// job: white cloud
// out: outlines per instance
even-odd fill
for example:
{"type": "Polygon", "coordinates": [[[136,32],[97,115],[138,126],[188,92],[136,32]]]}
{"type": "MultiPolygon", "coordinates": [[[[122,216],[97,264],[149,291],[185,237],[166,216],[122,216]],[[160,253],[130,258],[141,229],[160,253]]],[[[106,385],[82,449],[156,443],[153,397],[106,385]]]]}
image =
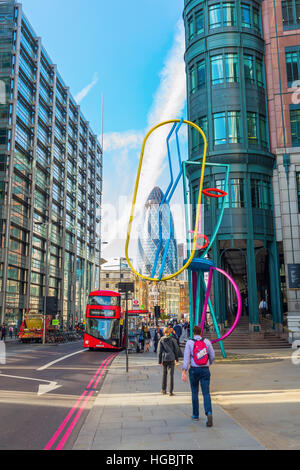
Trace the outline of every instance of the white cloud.
{"type": "Polygon", "coordinates": [[[139,148],[142,144],[144,136],[142,132],[136,131],[128,131],[123,133],[113,132],[104,134],[104,151],[109,151],[123,149],[121,148],[134,149],[139,148]]]}
{"type": "Polygon", "coordinates": [[[90,84],[83,88],[75,97],[77,104],[80,104],[84,98],[88,95],[91,90],[98,82],[99,78],[98,79],[98,74],[95,74],[90,84]]]}
{"type": "MultiPolygon", "coordinates": [[[[148,116],[148,125],[149,129],[164,121],[180,118],[185,106],[186,98],[186,81],[184,57],[185,44],[184,29],[183,23],[181,20],[177,25],[176,32],[173,45],[167,57],[163,68],[160,75],[161,81],[154,98],[153,104],[148,116]]],[[[141,205],[156,183],[162,172],[164,167],[163,162],[167,151],[166,144],[166,139],[171,126],[163,126],[154,132],[150,138],[146,146],[143,165],[143,182],[142,189],[139,193],[139,199],[141,205]]]]}
{"type": "MultiPolygon", "coordinates": [[[[104,135],[104,151],[118,150],[124,148],[141,150],[143,140],[148,131],[153,127],[161,122],[169,120],[181,118],[186,102],[186,81],[184,57],[185,44],[183,20],[177,24],[173,45],[166,58],[164,66],[160,74],[160,84],[154,96],[153,103],[148,115],[147,124],[147,129],[139,131],[129,131],[122,133],[110,133],[104,135]]],[[[164,126],[154,132],[147,142],[144,158],[140,189],[138,193],[138,197],[135,214],[135,221],[141,213],[144,203],[150,192],[154,187],[164,168],[164,160],[167,152],[166,143],[166,138],[170,130],[170,126],[164,126]]],[[[118,234],[121,239],[126,235],[129,215],[128,210],[124,210],[117,214],[118,224],[118,234]]],[[[111,246],[106,247],[108,252],[113,245],[117,233],[112,230],[108,236],[111,246]]],[[[126,163],[123,169],[125,175],[127,170],[126,163]]],[[[132,237],[135,236],[133,227],[132,237]]],[[[130,193],[129,199],[130,201],[132,196],[130,193]]]]}

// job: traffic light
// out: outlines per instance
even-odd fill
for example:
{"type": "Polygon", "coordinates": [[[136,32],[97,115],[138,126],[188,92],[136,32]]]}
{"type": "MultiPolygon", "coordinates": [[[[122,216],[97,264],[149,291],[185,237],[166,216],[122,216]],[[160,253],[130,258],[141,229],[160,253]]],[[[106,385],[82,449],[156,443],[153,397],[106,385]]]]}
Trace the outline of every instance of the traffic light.
{"type": "Polygon", "coordinates": [[[57,297],[53,297],[47,296],[46,299],[46,314],[51,315],[55,315],[57,314],[58,306],[58,301],[57,297]]]}
{"type": "Polygon", "coordinates": [[[155,306],[154,308],[155,318],[160,318],[161,311],[160,310],[160,306],[155,306]]]}

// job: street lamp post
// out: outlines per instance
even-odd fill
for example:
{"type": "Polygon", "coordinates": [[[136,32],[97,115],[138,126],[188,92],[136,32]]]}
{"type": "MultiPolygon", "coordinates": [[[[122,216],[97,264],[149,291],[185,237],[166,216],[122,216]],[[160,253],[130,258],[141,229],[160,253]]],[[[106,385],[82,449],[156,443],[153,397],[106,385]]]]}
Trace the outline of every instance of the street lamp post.
{"type": "Polygon", "coordinates": [[[39,226],[47,226],[46,248],[45,253],[46,251],[46,256],[45,277],[45,290],[43,302],[43,336],[42,343],[46,345],[46,321],[47,307],[47,303],[48,275],[48,256],[49,234],[49,230],[50,222],[38,222],[34,221],[33,224],[39,226]]]}
{"type": "Polygon", "coordinates": [[[128,318],[128,295],[134,293],[134,283],[130,282],[126,282],[122,283],[120,282],[118,286],[119,293],[120,292],[125,294],[125,337],[126,357],[126,372],[128,373],[129,369],[129,365],[128,346],[128,327],[129,323],[128,318]]]}

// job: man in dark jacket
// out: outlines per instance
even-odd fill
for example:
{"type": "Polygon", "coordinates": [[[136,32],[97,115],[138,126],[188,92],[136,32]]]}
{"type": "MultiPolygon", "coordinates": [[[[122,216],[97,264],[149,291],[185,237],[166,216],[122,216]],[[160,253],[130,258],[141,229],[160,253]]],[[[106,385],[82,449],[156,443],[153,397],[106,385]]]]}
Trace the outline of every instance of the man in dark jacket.
{"type": "Polygon", "coordinates": [[[174,327],[175,335],[176,333],[177,339],[178,344],[179,346],[179,341],[182,334],[182,328],[180,324],[178,323],[176,323],[174,327]]]}
{"type": "Polygon", "coordinates": [[[178,345],[176,340],[170,335],[170,329],[165,327],[164,332],[164,336],[160,340],[158,344],[158,360],[159,364],[163,366],[162,387],[161,393],[166,395],[167,383],[167,379],[168,369],[170,372],[170,384],[169,395],[172,396],[174,395],[173,391],[174,387],[174,376],[175,362],[177,363],[180,356],[180,349],[178,345]]]}

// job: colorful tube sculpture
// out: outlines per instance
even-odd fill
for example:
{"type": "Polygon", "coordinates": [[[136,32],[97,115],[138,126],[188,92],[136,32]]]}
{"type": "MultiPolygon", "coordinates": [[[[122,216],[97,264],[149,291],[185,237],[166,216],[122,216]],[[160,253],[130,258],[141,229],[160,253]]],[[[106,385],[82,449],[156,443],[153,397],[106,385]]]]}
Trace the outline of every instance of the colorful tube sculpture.
{"type": "Polygon", "coordinates": [[[223,270],[215,266],[211,260],[207,259],[207,255],[215,240],[222,221],[228,192],[230,166],[226,164],[208,163],[206,159],[207,149],[207,141],[204,132],[195,123],[181,119],[175,119],[160,123],[151,129],[144,139],[139,163],[126,239],[125,254],[129,267],[139,278],[156,283],[161,282],[175,278],[185,270],[188,270],[189,289],[190,323],[191,336],[194,325],[200,325],[203,333],[208,307],[212,318],[217,337],[212,343],[219,342],[223,357],[227,356],[222,342],[233,332],[239,322],[242,310],[242,302],[240,293],[237,285],[232,277],[223,270]],[[158,213],[159,239],[151,274],[147,276],[135,270],[128,255],[131,233],[145,150],[148,139],[157,129],[169,124],[173,124],[166,141],[170,176],[170,182],[160,205],[158,213]],[[183,179],[183,194],[185,210],[186,239],[187,243],[187,257],[182,266],[177,272],[164,276],[163,274],[171,237],[173,236],[174,230],[171,218],[170,202],[181,178],[183,179]],[[210,298],[210,294],[214,271],[226,277],[233,286],[237,297],[237,313],[234,323],[227,333],[221,336],[210,298]],[[180,151],[178,133],[182,124],[186,124],[200,133],[204,143],[203,157],[201,161],[182,161],[180,151]],[[219,216],[210,241],[201,231],[201,206],[203,197],[223,198],[219,216]],[[187,167],[192,165],[198,167],[200,171],[199,187],[194,230],[190,229],[188,209],[187,167]],[[205,168],[220,166],[225,170],[225,183],[224,190],[213,188],[203,188],[205,168]],[[168,207],[170,218],[169,236],[164,248],[158,276],[156,276],[158,261],[163,246],[162,233],[162,208],[164,204],[168,207]],[[170,147],[170,140],[175,130],[179,168],[179,172],[174,182],[173,169],[170,147]],[[200,321],[200,300],[202,292],[206,293],[200,321]],[[209,272],[207,286],[204,280],[204,272],[209,272]],[[197,245],[200,238],[205,239],[205,244],[201,246],[197,245]],[[196,251],[201,252],[200,258],[195,258],[196,251]],[[191,241],[191,233],[193,236],[191,241]]]}

